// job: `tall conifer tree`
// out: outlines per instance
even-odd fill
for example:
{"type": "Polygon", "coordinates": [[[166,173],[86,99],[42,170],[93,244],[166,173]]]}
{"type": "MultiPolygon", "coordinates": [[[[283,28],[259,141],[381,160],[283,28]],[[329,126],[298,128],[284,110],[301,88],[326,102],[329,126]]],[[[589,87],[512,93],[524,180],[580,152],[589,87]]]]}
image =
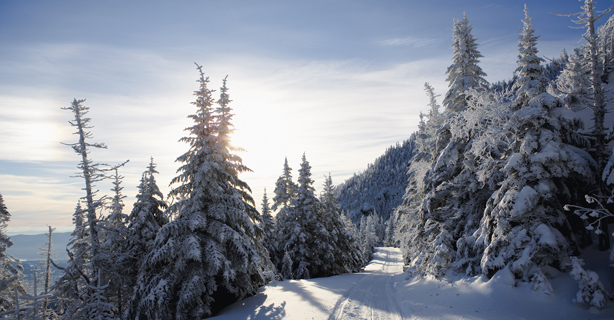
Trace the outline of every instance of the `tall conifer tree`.
{"type": "Polygon", "coordinates": [[[177,217],[161,228],[156,238],[153,249],[146,258],[139,272],[139,284],[131,301],[130,318],[139,319],[197,319],[210,316],[236,300],[254,294],[259,286],[264,284],[262,257],[258,251],[257,226],[253,223],[258,216],[247,184],[238,177],[239,173],[248,170],[237,155],[233,153],[228,143],[232,116],[228,107],[228,100],[224,89],[216,111],[213,110],[212,90],[207,88],[208,80],[204,75],[201,67],[197,65],[200,75],[198,81],[200,89],[195,92],[197,113],[188,117],[194,120],[194,125],[186,129],[191,135],[180,140],[190,145],[190,149],[176,160],[182,164],[178,171],[179,175],[172,180],[174,187],[170,194],[180,199],[168,209],[177,213],[177,217]]]}
{"type": "Polygon", "coordinates": [[[319,202],[314,193],[313,182],[311,178],[311,167],[303,154],[296,191],[296,195],[291,200],[291,206],[286,206],[286,211],[278,215],[277,223],[279,232],[279,239],[280,251],[284,252],[281,269],[285,277],[291,274],[293,279],[307,279],[311,277],[310,271],[322,264],[314,253],[317,249],[313,247],[314,241],[311,227],[315,221],[319,202]],[[283,272],[286,270],[291,270],[291,272],[283,272]]]}
{"type": "Polygon", "coordinates": [[[96,210],[103,205],[102,199],[96,198],[97,191],[94,184],[106,178],[105,171],[101,168],[102,164],[93,162],[89,157],[90,148],[106,148],[105,143],[91,143],[86,141],[93,137],[92,132],[87,130],[94,128],[89,124],[91,119],[86,117],[90,108],[82,105],[85,100],[78,100],[74,99],[70,107],[61,109],[73,111],[74,116],[74,120],[68,122],[78,130],[74,133],[80,137],[77,143],[65,144],[72,147],[75,152],[80,155],[81,161],[78,166],[79,171],[77,176],[84,178],[85,184],[84,190],[86,194],[84,198],[85,202],[86,223],[88,228],[89,244],[91,255],[90,261],[85,260],[86,267],[76,269],[86,271],[89,273],[79,273],[87,285],[81,292],[81,297],[75,300],[71,300],[72,306],[67,310],[74,310],[77,317],[84,317],[94,315],[104,318],[110,316],[107,308],[98,310],[96,304],[90,303],[90,300],[101,294],[98,289],[92,281],[99,279],[105,284],[107,280],[97,274],[103,270],[106,261],[108,257],[103,252],[100,231],[100,222],[97,216],[96,210]]]}
{"type": "Polygon", "coordinates": [[[451,47],[454,51],[453,60],[453,64],[449,66],[446,72],[449,89],[444,99],[443,103],[447,109],[456,112],[461,112],[466,108],[468,96],[467,95],[469,89],[474,89],[487,87],[488,83],[484,78],[486,75],[479,65],[479,58],[483,57],[477,48],[477,39],[471,34],[472,28],[465,13],[463,20],[454,20],[453,27],[453,43],[451,47]]]}
{"type": "Polygon", "coordinates": [[[525,3],[524,13],[525,11],[525,17],[519,38],[519,45],[518,65],[516,70],[518,73],[518,78],[513,88],[517,90],[517,100],[521,104],[526,103],[530,99],[545,91],[545,80],[543,75],[544,69],[541,63],[545,60],[538,56],[537,43],[538,36],[535,35],[535,30],[532,25],[532,19],[529,15],[527,7],[525,3]]]}

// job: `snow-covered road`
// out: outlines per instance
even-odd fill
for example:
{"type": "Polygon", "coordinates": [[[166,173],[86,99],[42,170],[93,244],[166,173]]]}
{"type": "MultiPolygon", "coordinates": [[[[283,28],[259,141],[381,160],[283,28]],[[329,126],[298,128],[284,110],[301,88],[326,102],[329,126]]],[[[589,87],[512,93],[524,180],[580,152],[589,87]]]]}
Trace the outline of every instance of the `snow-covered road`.
{"type": "Polygon", "coordinates": [[[330,320],[353,319],[368,319],[373,320],[380,319],[399,320],[404,319],[395,286],[396,282],[392,279],[403,272],[403,263],[400,251],[396,248],[377,248],[372,261],[359,276],[363,277],[346,291],[343,295],[337,302],[329,318],[330,320]]]}
{"type": "MultiPolygon", "coordinates": [[[[505,320],[526,319],[614,319],[614,303],[609,302],[598,314],[590,312],[586,306],[573,303],[579,285],[568,274],[562,273],[550,281],[556,293],[549,295],[533,290],[533,283],[517,281],[503,270],[490,279],[483,276],[467,277],[460,275],[444,279],[436,279],[431,277],[406,279],[406,275],[402,271],[402,256],[397,248],[376,248],[374,258],[363,272],[316,279],[278,281],[261,288],[256,295],[231,305],[212,319],[221,320],[304,320],[334,320],[377,319],[432,320],[436,319],[455,320],[463,319],[472,320],[501,319],[505,320]]],[[[607,259],[602,274],[607,274],[610,269],[607,259]]]]}
{"type": "Polygon", "coordinates": [[[274,282],[260,289],[258,294],[230,306],[221,312],[215,319],[248,319],[252,320],[289,319],[387,319],[395,320],[404,319],[402,315],[395,284],[404,281],[402,256],[399,249],[393,248],[376,248],[373,260],[366,266],[364,271],[356,274],[345,274],[337,276],[304,280],[290,280],[274,282]]]}

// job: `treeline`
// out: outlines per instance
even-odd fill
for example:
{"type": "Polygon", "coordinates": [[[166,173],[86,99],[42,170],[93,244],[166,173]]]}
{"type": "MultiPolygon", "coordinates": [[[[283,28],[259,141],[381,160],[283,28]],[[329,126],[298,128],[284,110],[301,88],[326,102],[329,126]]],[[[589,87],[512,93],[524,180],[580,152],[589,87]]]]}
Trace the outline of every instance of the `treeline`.
{"type": "Polygon", "coordinates": [[[480,53],[467,16],[453,23],[453,63],[446,71],[449,89],[443,98],[444,111],[440,109],[434,89],[426,83],[425,88],[430,101],[428,114],[421,121],[415,142],[417,150],[409,163],[410,180],[402,203],[395,211],[391,222],[393,242],[402,248],[410,274],[443,276],[450,270],[468,275],[484,275],[490,278],[497,272],[511,274],[515,279],[532,283],[534,289],[548,293],[553,290],[548,281],[560,271],[569,272],[580,284],[578,302],[601,308],[608,295],[595,273],[587,273],[577,257],[592,240],[593,231],[597,234],[600,250],[610,249],[610,208],[613,201],[614,159],[611,155],[612,127],[604,118],[611,111],[606,98],[607,82],[614,66],[613,33],[613,17],[597,30],[594,25],[614,8],[596,12],[592,0],[586,0],[580,13],[571,15],[585,32],[585,45],[546,64],[537,51],[537,36],[527,9],[519,38],[517,68],[511,81],[489,85],[479,64],[480,53]],[[591,119],[579,117],[588,113],[591,119]]]}

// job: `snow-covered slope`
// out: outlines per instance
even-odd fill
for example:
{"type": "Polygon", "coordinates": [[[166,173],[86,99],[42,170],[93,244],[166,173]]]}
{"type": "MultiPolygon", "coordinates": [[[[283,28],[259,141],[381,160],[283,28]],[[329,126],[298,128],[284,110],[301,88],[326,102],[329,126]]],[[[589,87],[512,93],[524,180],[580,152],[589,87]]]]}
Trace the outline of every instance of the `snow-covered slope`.
{"type": "Polygon", "coordinates": [[[614,306],[609,303],[598,313],[591,313],[586,307],[572,303],[578,284],[565,273],[551,280],[555,294],[549,295],[533,291],[530,283],[516,283],[505,268],[489,280],[485,277],[460,278],[448,277],[443,279],[425,278],[406,279],[402,269],[402,259],[400,251],[394,248],[377,248],[372,261],[362,273],[307,280],[295,280],[275,282],[260,289],[257,295],[231,305],[213,319],[219,320],[228,319],[384,319],[614,319],[614,306]]]}
{"type": "Polygon", "coordinates": [[[383,221],[387,221],[394,209],[401,204],[408,182],[408,165],[415,152],[415,143],[416,137],[413,133],[409,139],[390,147],[362,172],[351,177],[336,187],[336,195],[341,209],[347,212],[354,223],[358,224],[363,215],[369,215],[374,212],[381,216],[383,221]]]}

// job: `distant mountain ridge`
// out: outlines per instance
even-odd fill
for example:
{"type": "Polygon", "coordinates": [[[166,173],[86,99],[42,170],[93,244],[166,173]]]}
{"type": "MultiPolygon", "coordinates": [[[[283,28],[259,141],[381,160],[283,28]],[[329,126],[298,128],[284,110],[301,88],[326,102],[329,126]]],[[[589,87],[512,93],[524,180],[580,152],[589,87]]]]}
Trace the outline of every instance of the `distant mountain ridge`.
{"type": "MultiPolygon", "coordinates": [[[[44,246],[47,241],[47,235],[43,234],[39,234],[37,235],[18,235],[10,236],[10,238],[13,242],[13,245],[7,249],[7,253],[21,260],[41,260],[40,248],[44,246]]],[[[68,259],[66,251],[66,247],[70,239],[71,232],[66,232],[64,233],[53,233],[52,238],[52,242],[53,246],[52,250],[52,254],[55,255],[54,260],[64,260],[68,259]]]]}

